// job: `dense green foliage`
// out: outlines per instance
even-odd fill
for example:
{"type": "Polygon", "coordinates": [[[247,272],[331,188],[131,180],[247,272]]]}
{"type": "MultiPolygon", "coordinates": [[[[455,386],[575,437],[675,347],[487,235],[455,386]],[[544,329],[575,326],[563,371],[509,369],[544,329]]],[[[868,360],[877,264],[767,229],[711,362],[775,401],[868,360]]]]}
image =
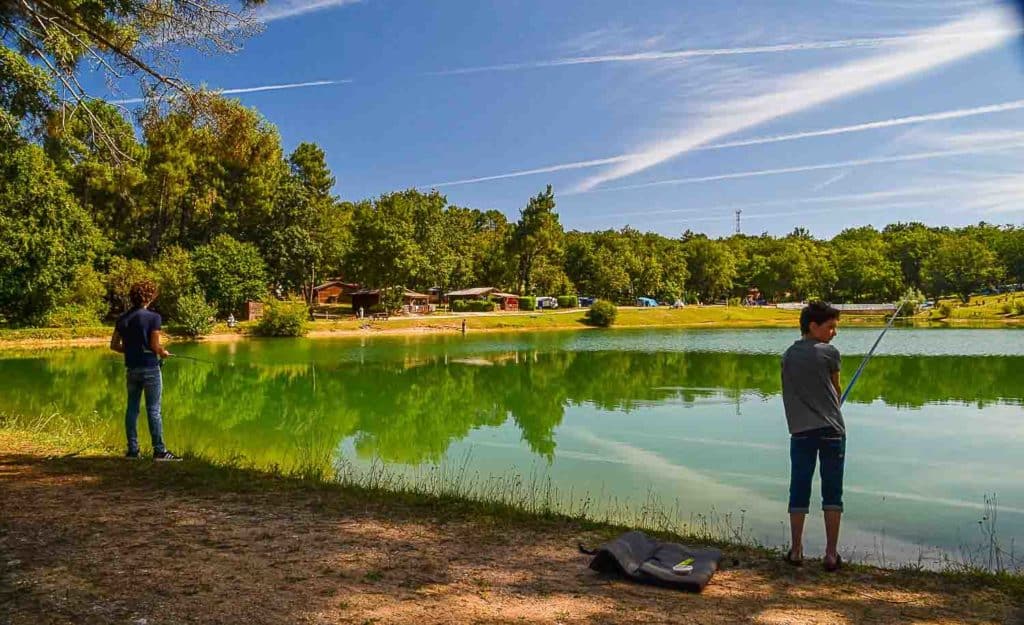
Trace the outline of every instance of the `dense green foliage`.
{"type": "MultiPolygon", "coordinates": [[[[333,195],[335,179],[319,146],[305,142],[286,155],[276,129],[253,109],[202,92],[143,112],[137,130],[115,107],[96,101],[57,122],[57,110],[39,109],[50,121],[35,135],[3,135],[0,140],[0,323],[11,325],[82,325],[95,318],[111,318],[128,307],[127,291],[138,278],[154,278],[162,291],[154,306],[172,323],[179,320],[181,298],[199,294],[225,317],[251,299],[309,298],[312,286],[332,276],[384,291],[385,309],[400,309],[402,289],[447,291],[484,285],[522,294],[520,309],[534,310],[532,296],[559,296],[564,309],[572,293],[628,305],[645,296],[667,302],[744,302],[751,296],[774,302],[823,298],[840,302],[895,301],[912,288],[931,298],[954,294],[960,296],[1024,279],[1024,228],[984,224],[957,229],[908,224],[847,229],[831,240],[818,240],[803,228],[783,237],[737,235],[715,239],[688,230],[676,238],[627,228],[594,232],[563,231],[551,186],[528,200],[513,223],[499,212],[450,205],[444,195],[410,189],[350,203],[333,195]],[[96,138],[94,120],[102,121],[105,140],[96,138]]],[[[28,117],[32,102],[16,103],[9,93],[1,104],[28,117]]]]}
{"type": "Polygon", "coordinates": [[[65,292],[73,287],[75,275],[81,265],[91,265],[104,247],[98,229],[94,226],[89,214],[75,199],[52,163],[39,147],[28,145],[0,148],[0,316],[16,323],[40,323],[49,311],[60,304],[65,292]]]}
{"type": "Polygon", "coordinates": [[[613,324],[617,315],[617,308],[613,303],[603,300],[596,300],[590,307],[586,314],[586,322],[590,325],[602,327],[608,327],[613,324]]]}
{"type": "Polygon", "coordinates": [[[451,306],[453,312],[492,312],[498,307],[494,302],[487,300],[455,300],[451,306]]]}
{"type": "Polygon", "coordinates": [[[567,295],[563,296],[557,296],[557,303],[559,308],[565,308],[569,309],[578,307],[579,303],[577,297],[572,295],[567,295]]]}
{"type": "Polygon", "coordinates": [[[262,336],[285,337],[296,337],[303,336],[308,332],[309,326],[310,313],[308,305],[302,299],[292,299],[290,300],[272,300],[267,303],[264,313],[257,326],[257,332],[262,336]]]}
{"type": "Polygon", "coordinates": [[[76,304],[63,304],[57,306],[48,312],[42,325],[53,328],[63,328],[90,327],[98,325],[100,318],[95,309],[90,307],[76,304]]]}
{"type": "Polygon", "coordinates": [[[96,325],[108,308],[104,298],[106,287],[100,275],[89,265],[80,265],[75,271],[71,283],[58,301],[56,306],[47,313],[44,325],[51,327],[87,327],[96,325]]]}
{"type": "Polygon", "coordinates": [[[106,276],[107,297],[110,303],[112,314],[117,315],[131,308],[130,289],[133,284],[141,280],[154,278],[152,270],[142,261],[137,259],[129,259],[120,256],[116,256],[110,259],[106,276]]]}
{"type": "MultiPolygon", "coordinates": [[[[188,296],[200,294],[200,286],[193,267],[192,258],[189,252],[177,246],[172,246],[163,251],[153,264],[153,272],[155,280],[159,288],[159,295],[155,306],[162,314],[171,319],[178,319],[182,313],[181,306],[182,299],[188,296]]],[[[189,304],[194,304],[196,300],[192,300],[189,304]]]]}
{"type": "Polygon", "coordinates": [[[562,293],[568,286],[568,281],[562,269],[562,261],[564,233],[555,210],[555,199],[552,187],[548,185],[545,191],[530,199],[526,207],[521,211],[520,219],[511,230],[509,240],[509,249],[515,260],[515,287],[519,292],[530,293],[536,291],[562,293]]]}
{"type": "Polygon", "coordinates": [[[922,273],[926,288],[933,293],[949,293],[958,295],[964,302],[968,301],[970,294],[983,286],[991,284],[1000,278],[1003,270],[998,264],[996,254],[981,242],[966,234],[944,239],[926,260],[922,267],[922,273]]]}
{"type": "Polygon", "coordinates": [[[227,235],[220,235],[209,244],[196,249],[193,255],[193,260],[197,279],[208,300],[214,303],[223,316],[238,311],[247,300],[257,300],[261,298],[266,289],[266,274],[265,263],[254,245],[240,242],[227,235]]]}
{"type": "Polygon", "coordinates": [[[911,287],[903,293],[899,300],[899,312],[901,316],[915,315],[919,311],[926,300],[925,295],[918,289],[911,287]]]}
{"type": "Polygon", "coordinates": [[[207,303],[203,295],[196,293],[191,293],[181,296],[176,303],[176,325],[182,334],[194,338],[210,334],[214,326],[214,318],[217,312],[215,308],[207,303]]]}
{"type": "Polygon", "coordinates": [[[522,296],[519,300],[519,306],[520,310],[527,311],[532,311],[536,310],[536,297],[532,296],[522,296]]]}

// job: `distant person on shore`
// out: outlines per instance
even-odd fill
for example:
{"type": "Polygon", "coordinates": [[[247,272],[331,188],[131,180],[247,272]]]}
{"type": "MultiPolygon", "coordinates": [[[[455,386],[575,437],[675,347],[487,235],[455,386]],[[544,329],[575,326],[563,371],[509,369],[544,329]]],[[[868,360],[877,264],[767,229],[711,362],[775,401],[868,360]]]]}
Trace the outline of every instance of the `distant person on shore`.
{"type": "Polygon", "coordinates": [[[840,311],[825,302],[811,302],[802,309],[800,317],[801,338],[788,348],[783,356],[781,369],[784,407],[790,435],[791,476],[789,502],[792,543],[785,557],[787,562],[800,566],[803,560],[803,530],[810,503],[812,481],[817,460],[821,462],[821,491],[826,533],[825,569],[829,571],[836,571],[842,565],[837,546],[843,505],[842,500],[846,432],[840,404],[840,352],[829,343],[836,335],[840,311]]]}
{"type": "Polygon", "coordinates": [[[154,456],[156,461],[175,461],[181,459],[166,449],[163,438],[161,409],[162,381],[161,360],[172,355],[161,344],[161,315],[147,309],[157,295],[156,285],[147,279],[131,285],[129,296],[133,307],[117,319],[110,343],[110,349],[123,354],[126,368],[127,406],[125,417],[125,425],[127,440],[127,458],[137,459],[140,453],[137,426],[141,397],[145,394],[146,409],[154,456]]]}

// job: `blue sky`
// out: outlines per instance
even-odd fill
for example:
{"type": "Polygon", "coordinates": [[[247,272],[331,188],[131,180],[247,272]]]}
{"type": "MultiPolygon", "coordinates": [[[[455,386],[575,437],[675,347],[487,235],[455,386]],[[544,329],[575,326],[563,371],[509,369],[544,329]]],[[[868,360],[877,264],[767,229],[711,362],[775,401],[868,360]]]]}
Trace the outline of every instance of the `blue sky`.
{"type": "MultiPolygon", "coordinates": [[[[356,200],[403,188],[437,186],[455,205],[500,209],[513,218],[530,196],[552,183],[565,227],[591,230],[628,225],[673,236],[688,228],[718,236],[734,230],[734,209],[743,208],[743,232],[783,234],[800,225],[823,237],[849,226],[916,220],[939,226],[978,222],[1021,223],[1024,215],[1024,63],[1015,16],[996,2],[984,0],[831,0],[760,2],[649,0],[360,0],[272,0],[262,11],[266,28],[230,57],[183,53],[179,70],[189,80],[225,90],[325,81],[340,82],[235,94],[278,126],[287,149],[311,140],[325,148],[341,197],[356,200]],[[536,169],[548,170],[528,175],[509,175],[536,169]]],[[[120,98],[136,95],[127,86],[120,98]]]]}

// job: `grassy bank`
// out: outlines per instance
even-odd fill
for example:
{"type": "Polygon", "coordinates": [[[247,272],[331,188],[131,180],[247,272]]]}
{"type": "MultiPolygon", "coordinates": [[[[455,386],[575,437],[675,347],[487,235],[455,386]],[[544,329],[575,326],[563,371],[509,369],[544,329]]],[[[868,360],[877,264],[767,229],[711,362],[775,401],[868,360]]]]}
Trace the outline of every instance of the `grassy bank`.
{"type": "MultiPolygon", "coordinates": [[[[523,329],[530,330],[586,328],[584,321],[585,309],[569,311],[559,310],[553,311],[485,314],[442,315],[410,318],[397,317],[384,321],[368,322],[351,319],[315,322],[314,329],[323,331],[342,330],[355,330],[367,326],[377,329],[413,329],[417,328],[460,329],[464,318],[469,330],[510,330],[523,329]]],[[[702,326],[743,327],[771,326],[793,324],[798,317],[795,312],[768,308],[714,307],[709,306],[678,309],[621,307],[614,327],[626,328],[647,327],[697,327],[702,326]]]]}
{"type": "Polygon", "coordinates": [[[999,322],[1011,324],[1024,322],[1024,314],[1019,314],[1018,310],[1024,310],[1024,292],[1016,292],[972,297],[967,303],[963,302],[958,298],[945,298],[938,301],[934,309],[924,314],[930,320],[955,324],[967,322],[999,322]],[[948,316],[942,311],[943,305],[947,306],[948,316]]]}
{"type": "MultiPolygon", "coordinates": [[[[578,310],[511,313],[470,313],[459,315],[442,314],[412,317],[394,317],[384,320],[361,320],[350,317],[315,321],[310,324],[310,337],[376,334],[412,334],[460,332],[465,319],[468,332],[509,331],[579,330],[590,328],[584,322],[585,309],[578,310]]],[[[620,308],[615,328],[688,328],[692,327],[717,328],[794,327],[799,313],[771,308],[709,307],[679,309],[659,308],[644,309],[620,308]]],[[[83,328],[0,329],[0,349],[69,345],[100,345],[110,337],[111,326],[83,328]]],[[[254,334],[255,323],[243,322],[233,329],[219,323],[207,340],[235,340],[254,334]]],[[[847,323],[854,325],[874,325],[882,322],[881,317],[851,317],[847,323]]],[[[176,338],[174,328],[169,327],[171,338],[176,338]]]]}
{"type": "MultiPolygon", "coordinates": [[[[310,337],[353,336],[371,334],[415,334],[460,332],[465,319],[468,332],[509,331],[579,330],[591,328],[584,323],[585,309],[510,313],[485,313],[445,314],[372,320],[349,317],[315,321],[310,324],[310,337]]],[[[682,309],[621,307],[614,328],[726,328],[797,327],[799,311],[762,307],[691,306],[682,309]]],[[[920,313],[910,322],[923,327],[966,327],[993,328],[1014,327],[1024,321],[1024,316],[1005,312],[1005,303],[1024,300],[1023,293],[978,297],[965,304],[952,300],[941,300],[952,307],[947,316],[937,309],[920,313]]],[[[0,349],[72,345],[102,345],[109,337],[112,329],[109,325],[96,327],[0,329],[0,349]]],[[[219,323],[205,340],[235,340],[253,335],[256,323],[243,322],[233,329],[219,323]]],[[[879,326],[886,320],[880,315],[846,314],[841,322],[845,326],[879,326]]],[[[168,332],[174,339],[185,339],[170,325],[168,332]]]]}
{"type": "Polygon", "coordinates": [[[599,544],[627,528],[543,510],[528,511],[514,505],[411,492],[394,492],[372,484],[344,484],[191,460],[175,465],[97,456],[95,450],[64,447],[68,440],[40,432],[0,429],[0,499],[22,502],[0,517],[0,599],[11,624],[51,622],[272,623],[369,623],[520,622],[571,623],[680,622],[735,622],[880,623],[915,622],[999,624],[1011,621],[1024,594],[1020,578],[963,570],[938,573],[851,565],[836,575],[825,574],[815,561],[798,570],[781,563],[776,552],[708,537],[656,532],[668,540],[719,544],[727,554],[722,568],[703,595],[695,596],[601,577],[585,568],[590,558],[577,552],[576,543],[599,544]]]}

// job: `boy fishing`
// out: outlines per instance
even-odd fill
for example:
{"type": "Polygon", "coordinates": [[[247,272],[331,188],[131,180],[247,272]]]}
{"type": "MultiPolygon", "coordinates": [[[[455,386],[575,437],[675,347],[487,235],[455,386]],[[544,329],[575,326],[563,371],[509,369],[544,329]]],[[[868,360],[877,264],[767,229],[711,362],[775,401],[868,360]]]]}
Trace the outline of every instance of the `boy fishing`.
{"type": "Polygon", "coordinates": [[[125,423],[127,442],[126,458],[135,459],[139,457],[137,422],[140,410],[141,395],[145,394],[147,416],[155,461],[175,461],[181,459],[166,449],[163,439],[161,409],[162,384],[161,361],[172,355],[161,344],[161,315],[147,309],[157,295],[156,285],[147,279],[131,285],[129,296],[133,307],[118,318],[111,338],[110,349],[123,354],[126,368],[127,400],[125,423]]]}
{"type": "Polygon", "coordinates": [[[801,310],[800,323],[802,337],[787,349],[782,359],[781,370],[785,413],[791,438],[790,445],[791,471],[789,510],[791,525],[791,546],[785,557],[787,562],[799,566],[803,560],[802,538],[805,519],[809,509],[812,481],[816,463],[820,460],[821,492],[826,534],[825,570],[836,571],[841,565],[841,559],[836,550],[843,507],[842,498],[846,435],[845,426],[841,412],[841,394],[839,376],[841,359],[839,351],[829,343],[836,335],[840,311],[825,302],[812,302],[801,310]]]}

